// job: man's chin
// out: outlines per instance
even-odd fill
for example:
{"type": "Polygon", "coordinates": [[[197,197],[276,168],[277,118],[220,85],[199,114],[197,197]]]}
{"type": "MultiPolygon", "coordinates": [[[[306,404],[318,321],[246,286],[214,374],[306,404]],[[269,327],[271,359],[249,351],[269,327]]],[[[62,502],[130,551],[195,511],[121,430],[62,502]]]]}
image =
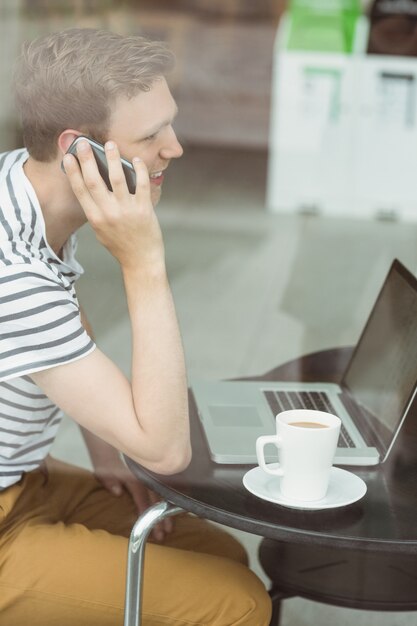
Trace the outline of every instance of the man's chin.
{"type": "Polygon", "coordinates": [[[162,191],[160,186],[156,187],[156,186],[151,188],[151,201],[154,208],[156,207],[160,200],[162,191]]]}

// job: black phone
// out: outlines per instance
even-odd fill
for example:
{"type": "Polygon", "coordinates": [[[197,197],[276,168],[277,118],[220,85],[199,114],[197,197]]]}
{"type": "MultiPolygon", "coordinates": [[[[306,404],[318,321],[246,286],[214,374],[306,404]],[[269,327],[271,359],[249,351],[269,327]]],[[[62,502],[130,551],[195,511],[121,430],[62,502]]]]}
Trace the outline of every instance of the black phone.
{"type": "MultiPolygon", "coordinates": [[[[107,159],[106,159],[104,146],[98,142],[86,136],[78,136],[71,144],[67,151],[67,154],[73,154],[78,160],[77,153],[77,145],[81,140],[85,140],[90,144],[100,173],[109,190],[112,191],[108,170],[107,159]]],[[[133,166],[131,162],[123,158],[121,158],[122,167],[125,174],[127,185],[130,193],[134,194],[136,190],[136,174],[133,166]]],[[[63,171],[65,172],[64,166],[62,162],[61,166],[63,171]]]]}

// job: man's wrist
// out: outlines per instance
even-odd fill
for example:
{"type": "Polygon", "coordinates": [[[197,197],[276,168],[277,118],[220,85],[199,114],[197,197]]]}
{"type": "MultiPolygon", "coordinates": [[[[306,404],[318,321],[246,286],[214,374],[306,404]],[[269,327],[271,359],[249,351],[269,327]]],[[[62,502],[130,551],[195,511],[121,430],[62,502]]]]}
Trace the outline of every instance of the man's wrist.
{"type": "Polygon", "coordinates": [[[165,263],[160,261],[151,266],[145,267],[138,264],[125,264],[121,266],[123,278],[126,286],[133,284],[136,288],[141,286],[146,287],[150,286],[155,287],[159,285],[166,286],[168,283],[166,268],[165,263]]]}

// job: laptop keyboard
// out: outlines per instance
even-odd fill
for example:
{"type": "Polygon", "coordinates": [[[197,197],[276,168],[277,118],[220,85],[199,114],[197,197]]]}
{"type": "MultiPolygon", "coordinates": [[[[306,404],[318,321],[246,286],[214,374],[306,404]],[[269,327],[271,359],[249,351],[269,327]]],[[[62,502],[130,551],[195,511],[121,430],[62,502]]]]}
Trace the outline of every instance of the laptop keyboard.
{"type": "MultiPolygon", "coordinates": [[[[263,392],[266,399],[272,411],[274,416],[283,411],[294,409],[309,409],[323,411],[338,415],[332,404],[328,396],[323,392],[316,392],[278,391],[276,392],[268,390],[263,392]]],[[[354,448],[355,445],[342,422],[340,434],[338,443],[338,447],[345,448],[354,448]]]]}

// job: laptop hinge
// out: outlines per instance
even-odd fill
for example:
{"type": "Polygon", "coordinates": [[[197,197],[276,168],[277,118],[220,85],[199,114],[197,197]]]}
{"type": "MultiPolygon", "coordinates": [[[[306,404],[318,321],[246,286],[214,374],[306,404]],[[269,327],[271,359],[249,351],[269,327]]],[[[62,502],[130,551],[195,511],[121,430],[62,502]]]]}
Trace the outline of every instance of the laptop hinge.
{"type": "MultiPolygon", "coordinates": [[[[358,404],[351,393],[347,389],[343,389],[340,398],[341,401],[364,440],[369,447],[376,447],[382,458],[388,449],[382,439],[378,435],[378,428],[385,428],[374,415],[363,406],[358,404]]],[[[389,433],[387,432],[387,437],[389,437],[389,433]]]]}

